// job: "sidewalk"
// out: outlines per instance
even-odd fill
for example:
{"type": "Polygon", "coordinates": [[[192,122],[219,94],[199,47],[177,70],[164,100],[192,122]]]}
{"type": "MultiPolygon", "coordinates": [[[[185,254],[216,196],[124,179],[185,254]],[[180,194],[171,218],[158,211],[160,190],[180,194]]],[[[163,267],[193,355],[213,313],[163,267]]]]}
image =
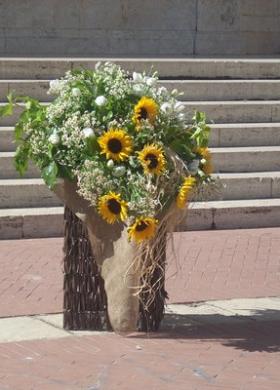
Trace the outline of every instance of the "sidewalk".
{"type": "MultiPolygon", "coordinates": [[[[174,252],[170,241],[168,253],[167,281],[166,285],[170,298],[168,303],[181,303],[217,299],[242,298],[251,298],[269,296],[280,296],[280,228],[275,228],[261,229],[210,231],[179,233],[174,234],[174,252]]],[[[0,282],[0,317],[19,315],[61,312],[63,276],[62,274],[63,258],[62,248],[63,242],[61,238],[46,239],[0,241],[0,263],[1,267],[0,282]]]]}
{"type": "Polygon", "coordinates": [[[174,235],[174,248],[169,244],[167,289],[170,297],[166,315],[160,331],[154,334],[131,334],[126,337],[104,332],[70,332],[62,329],[62,301],[62,238],[14,241],[0,241],[0,318],[0,354],[0,390],[143,390],[225,390],[229,389],[258,390],[280,390],[280,228],[244,230],[178,233],[174,235]]]}
{"type": "Polygon", "coordinates": [[[280,386],[280,335],[279,331],[280,319],[280,298],[261,298],[248,300],[211,301],[196,305],[169,305],[160,333],[154,334],[131,334],[126,337],[104,332],[69,332],[61,329],[62,315],[20,317],[0,320],[0,389],[19,390],[118,390],[141,390],[146,388],[150,390],[223,390],[232,389],[255,390],[278,390],[280,386]]]}

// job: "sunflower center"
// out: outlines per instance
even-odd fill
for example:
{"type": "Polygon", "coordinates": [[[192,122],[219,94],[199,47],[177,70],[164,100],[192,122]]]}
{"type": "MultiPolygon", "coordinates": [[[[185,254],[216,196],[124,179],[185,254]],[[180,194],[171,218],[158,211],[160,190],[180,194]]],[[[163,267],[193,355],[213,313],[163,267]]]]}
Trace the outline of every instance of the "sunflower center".
{"type": "Polygon", "coordinates": [[[148,161],[148,168],[151,169],[155,169],[158,165],[158,161],[157,156],[151,153],[148,153],[145,158],[145,161],[148,161]]]}
{"type": "Polygon", "coordinates": [[[122,144],[120,140],[115,138],[113,138],[108,141],[108,148],[110,152],[115,153],[120,153],[122,149],[122,144]]]}
{"type": "Polygon", "coordinates": [[[148,224],[146,222],[142,221],[138,223],[135,229],[137,232],[141,232],[145,230],[148,226],[148,224]]]}
{"type": "Polygon", "coordinates": [[[140,112],[140,119],[144,119],[144,120],[148,118],[148,111],[145,109],[147,108],[141,107],[140,112]]]}
{"type": "Polygon", "coordinates": [[[115,214],[116,215],[120,214],[121,210],[121,206],[119,202],[115,199],[110,199],[109,201],[108,199],[107,206],[111,213],[115,214]]]}

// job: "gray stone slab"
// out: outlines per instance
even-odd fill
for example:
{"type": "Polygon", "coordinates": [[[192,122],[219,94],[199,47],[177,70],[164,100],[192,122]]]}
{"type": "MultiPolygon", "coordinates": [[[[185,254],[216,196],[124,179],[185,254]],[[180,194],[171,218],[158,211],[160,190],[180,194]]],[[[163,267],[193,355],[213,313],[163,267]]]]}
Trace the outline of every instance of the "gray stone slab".
{"type": "Polygon", "coordinates": [[[225,31],[240,31],[240,11],[239,7],[240,1],[238,0],[211,0],[211,5],[209,0],[198,0],[198,31],[220,31],[221,33],[225,31]]]}
{"type": "Polygon", "coordinates": [[[61,206],[62,204],[55,194],[46,186],[42,179],[11,179],[7,180],[0,180],[0,208],[11,208],[42,207],[61,206]]]}
{"type": "Polygon", "coordinates": [[[215,172],[255,172],[276,171],[280,171],[280,162],[277,158],[280,151],[280,147],[274,146],[268,146],[261,148],[263,147],[225,148],[212,148],[213,164],[215,168],[215,172]]]}
{"type": "Polygon", "coordinates": [[[31,340],[42,339],[53,339],[70,336],[69,332],[51,325],[45,322],[41,321],[35,317],[15,317],[10,318],[4,318],[0,319],[0,343],[14,342],[31,340]]]}
{"type": "Polygon", "coordinates": [[[63,236],[64,229],[63,222],[63,208],[52,208],[46,207],[46,209],[35,209],[30,213],[25,213],[23,221],[23,238],[55,237],[59,237],[63,236]]]}

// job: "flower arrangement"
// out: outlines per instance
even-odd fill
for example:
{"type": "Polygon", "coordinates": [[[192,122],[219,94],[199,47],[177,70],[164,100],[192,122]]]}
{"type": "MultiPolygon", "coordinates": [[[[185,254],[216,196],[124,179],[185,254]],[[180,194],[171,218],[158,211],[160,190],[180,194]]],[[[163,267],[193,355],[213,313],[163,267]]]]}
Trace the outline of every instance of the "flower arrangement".
{"type": "Polygon", "coordinates": [[[181,94],[176,89],[170,92],[164,87],[158,85],[157,74],[150,75],[135,73],[131,76],[117,65],[108,62],[97,64],[95,70],[75,70],[67,72],[63,78],[51,81],[49,92],[57,97],[50,105],[40,104],[37,100],[27,97],[19,97],[9,96],[9,103],[2,109],[2,114],[11,115],[14,105],[24,102],[24,109],[14,130],[18,146],[15,159],[17,168],[22,175],[26,171],[30,158],[38,166],[47,185],[52,189],[60,177],[77,182],[77,190],[80,196],[88,201],[108,224],[125,224],[129,239],[137,243],[148,241],[155,236],[158,228],[158,219],[173,203],[180,209],[184,209],[194,188],[211,180],[211,157],[207,147],[210,128],[206,125],[205,113],[195,112],[192,123],[188,123],[184,112],[188,105],[179,100],[181,94]]]}

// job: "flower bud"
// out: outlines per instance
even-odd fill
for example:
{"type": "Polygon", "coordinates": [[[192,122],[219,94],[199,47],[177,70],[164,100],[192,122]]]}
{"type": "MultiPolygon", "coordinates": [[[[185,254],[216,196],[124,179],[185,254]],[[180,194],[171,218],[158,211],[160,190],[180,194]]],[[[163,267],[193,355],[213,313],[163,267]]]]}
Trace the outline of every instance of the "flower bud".
{"type": "Polygon", "coordinates": [[[116,166],[113,170],[113,176],[118,177],[120,177],[124,175],[126,171],[126,168],[123,166],[116,166]]]}
{"type": "Polygon", "coordinates": [[[136,72],[133,72],[132,78],[133,76],[133,81],[138,82],[143,82],[143,78],[141,74],[136,72]]]}
{"type": "Polygon", "coordinates": [[[145,81],[146,81],[146,84],[151,87],[155,85],[157,83],[157,79],[152,77],[147,77],[145,81]]]}
{"type": "Polygon", "coordinates": [[[92,128],[84,128],[82,131],[83,138],[87,139],[88,138],[92,138],[96,135],[95,134],[92,128]]]}
{"type": "Polygon", "coordinates": [[[80,97],[81,96],[81,92],[79,88],[73,88],[72,91],[72,95],[75,97],[80,97]]]}
{"type": "Polygon", "coordinates": [[[171,104],[167,102],[166,102],[162,104],[160,108],[162,112],[167,113],[171,112],[172,110],[171,104]]]}
{"type": "Polygon", "coordinates": [[[96,105],[101,107],[102,106],[106,105],[107,104],[107,100],[106,97],[101,95],[102,96],[98,96],[95,100],[96,105]]]}
{"type": "Polygon", "coordinates": [[[60,138],[57,132],[55,130],[50,136],[48,139],[51,144],[56,145],[60,142],[60,138]]]}
{"type": "Polygon", "coordinates": [[[114,162],[111,158],[109,161],[108,159],[107,166],[107,167],[111,169],[112,168],[114,167],[114,162]]]}
{"type": "Polygon", "coordinates": [[[180,112],[184,110],[185,108],[182,102],[178,101],[179,102],[176,102],[174,106],[174,110],[177,112],[180,112]]]}

